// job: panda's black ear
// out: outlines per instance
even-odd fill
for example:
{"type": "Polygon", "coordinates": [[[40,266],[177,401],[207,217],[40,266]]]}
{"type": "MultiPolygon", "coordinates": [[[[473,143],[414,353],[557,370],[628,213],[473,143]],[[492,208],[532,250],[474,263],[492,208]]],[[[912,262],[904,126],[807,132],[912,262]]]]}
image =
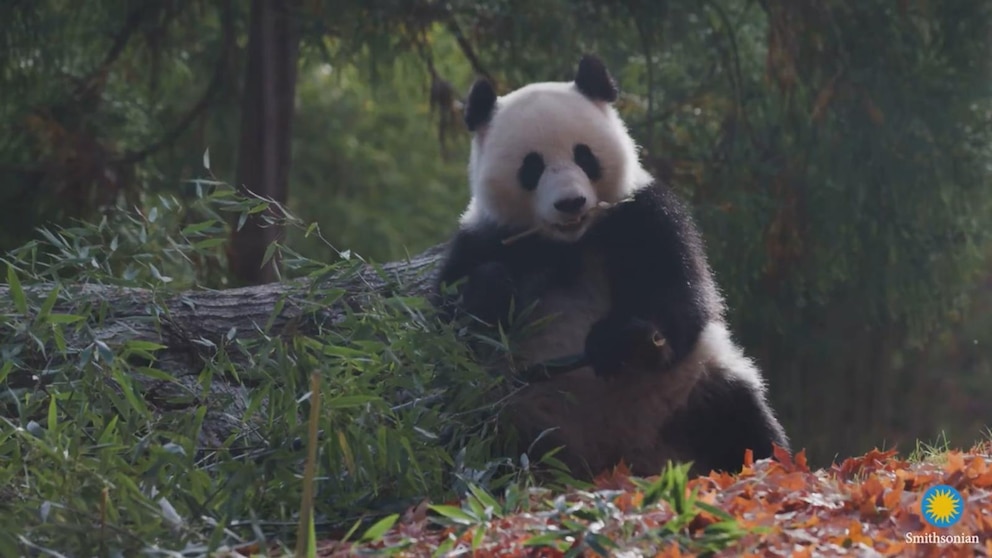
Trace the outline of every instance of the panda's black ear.
{"type": "Polygon", "coordinates": [[[497,98],[495,91],[491,82],[484,78],[480,78],[471,87],[465,107],[464,114],[464,120],[469,131],[475,131],[481,126],[485,124],[491,119],[497,98]]]}
{"type": "Polygon", "coordinates": [[[576,86],[581,93],[592,100],[598,101],[613,102],[617,100],[619,93],[617,86],[602,60],[594,55],[586,54],[580,60],[574,81],[576,86]]]}

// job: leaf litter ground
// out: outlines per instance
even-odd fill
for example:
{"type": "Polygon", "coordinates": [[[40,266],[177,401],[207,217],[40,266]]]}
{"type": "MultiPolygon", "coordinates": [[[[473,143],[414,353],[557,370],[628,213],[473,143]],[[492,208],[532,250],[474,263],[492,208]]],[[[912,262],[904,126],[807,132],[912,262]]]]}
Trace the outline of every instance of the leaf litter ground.
{"type": "Polygon", "coordinates": [[[872,451],[822,470],[810,471],[803,451],[793,457],[779,450],[773,459],[747,463],[740,475],[716,473],[691,479],[681,487],[690,503],[652,496],[652,479],[632,478],[623,465],[595,479],[592,490],[573,490],[557,495],[541,489],[530,489],[526,511],[500,513],[498,504],[487,496],[462,507],[421,505],[396,518],[396,523],[370,543],[322,541],[315,556],[328,557],[389,554],[403,556],[623,556],[684,556],[715,551],[716,556],[992,556],[992,444],[986,443],[966,452],[952,451],[914,463],[898,457],[895,451],[872,451]],[[920,503],[927,488],[942,483],[957,489],[963,500],[962,518],[949,528],[935,528],[924,521],[920,503]],[[726,535],[718,551],[711,544],[719,544],[721,531],[726,535]],[[907,533],[918,537],[914,542],[907,539],[907,533]]]}

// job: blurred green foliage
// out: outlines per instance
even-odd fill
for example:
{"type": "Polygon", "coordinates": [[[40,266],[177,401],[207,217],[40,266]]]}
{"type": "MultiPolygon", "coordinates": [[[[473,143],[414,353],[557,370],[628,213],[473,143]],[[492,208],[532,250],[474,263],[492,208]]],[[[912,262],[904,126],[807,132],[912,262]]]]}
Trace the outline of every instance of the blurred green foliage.
{"type": "MultiPolygon", "coordinates": [[[[403,54],[390,61],[374,60],[369,52],[361,52],[349,64],[319,63],[308,69],[298,80],[298,96],[301,107],[294,125],[293,173],[291,183],[290,209],[304,221],[320,223],[322,232],[340,250],[348,249],[381,262],[398,259],[427,248],[454,231],[459,212],[468,200],[465,172],[468,157],[467,134],[459,128],[442,146],[429,102],[429,84],[421,62],[413,54],[403,54]],[[360,70],[373,63],[388,83],[373,82],[360,70]]],[[[461,83],[469,83],[472,71],[458,60],[451,38],[442,35],[433,44],[439,71],[461,83]]],[[[291,235],[288,243],[315,257],[331,258],[326,246],[291,235]]]]}

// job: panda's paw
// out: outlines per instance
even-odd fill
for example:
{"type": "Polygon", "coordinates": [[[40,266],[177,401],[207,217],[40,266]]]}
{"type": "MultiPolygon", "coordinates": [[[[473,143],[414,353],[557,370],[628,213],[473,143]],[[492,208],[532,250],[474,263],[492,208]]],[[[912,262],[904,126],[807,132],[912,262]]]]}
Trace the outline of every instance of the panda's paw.
{"type": "Polygon", "coordinates": [[[490,262],[479,266],[470,273],[461,292],[463,307],[466,312],[490,324],[499,323],[506,323],[515,290],[511,274],[506,266],[498,262],[490,262]]]}
{"type": "Polygon", "coordinates": [[[629,371],[662,371],[669,368],[673,359],[673,351],[667,340],[654,324],[646,320],[628,316],[610,315],[594,323],[585,341],[585,352],[596,374],[601,377],[612,377],[619,376],[629,371]]]}

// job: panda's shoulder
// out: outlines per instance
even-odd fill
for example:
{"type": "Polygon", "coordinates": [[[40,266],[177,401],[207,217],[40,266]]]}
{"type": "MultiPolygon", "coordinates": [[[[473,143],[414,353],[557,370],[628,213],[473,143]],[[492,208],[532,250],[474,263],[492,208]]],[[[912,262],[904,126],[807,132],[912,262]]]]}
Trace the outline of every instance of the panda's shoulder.
{"type": "MultiPolygon", "coordinates": [[[[619,236],[623,237],[653,235],[675,236],[693,245],[699,243],[697,227],[690,206],[675,192],[668,185],[658,182],[653,182],[640,188],[632,195],[610,209],[600,225],[601,232],[614,237],[619,236]]],[[[644,238],[646,242],[652,238],[644,238]]]]}
{"type": "Polygon", "coordinates": [[[692,220],[690,206],[672,187],[659,181],[655,181],[637,190],[626,205],[626,209],[631,212],[648,212],[656,216],[663,216],[681,223],[690,223],[692,220]]]}
{"type": "Polygon", "coordinates": [[[482,250],[491,251],[499,248],[501,242],[509,233],[505,228],[487,220],[479,219],[461,222],[454,236],[453,242],[475,250],[482,250]]]}

